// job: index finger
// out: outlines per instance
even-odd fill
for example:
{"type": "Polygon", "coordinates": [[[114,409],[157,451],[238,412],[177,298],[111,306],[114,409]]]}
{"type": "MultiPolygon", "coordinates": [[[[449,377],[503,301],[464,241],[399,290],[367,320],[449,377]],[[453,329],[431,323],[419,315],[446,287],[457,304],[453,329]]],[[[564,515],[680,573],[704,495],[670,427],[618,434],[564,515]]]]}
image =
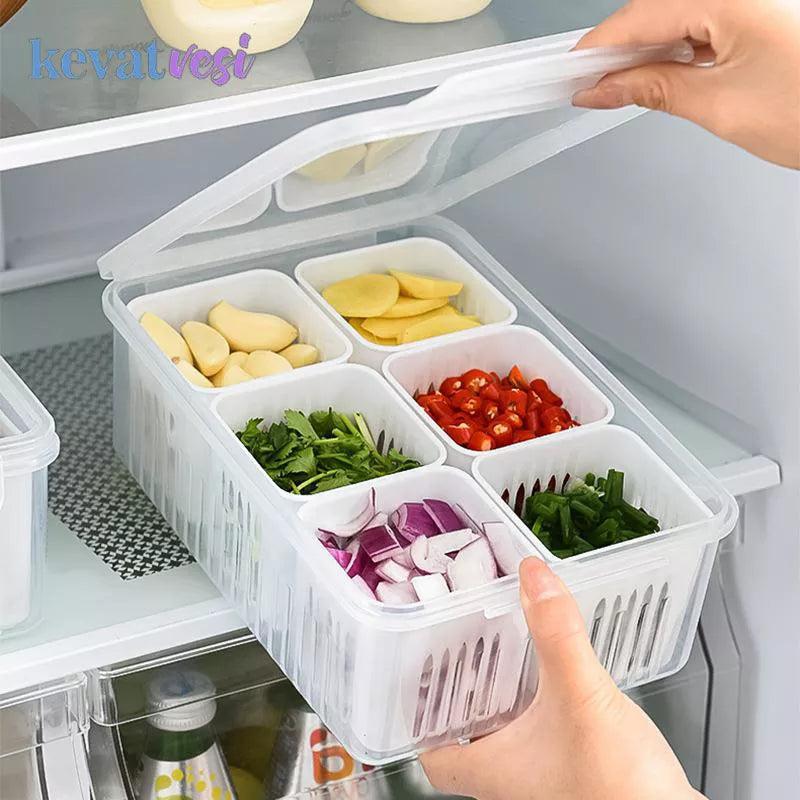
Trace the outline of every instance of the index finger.
{"type": "Polygon", "coordinates": [[[696,0],[633,0],[613,14],[581,38],[575,49],[612,46],[658,44],[680,39],[687,39],[706,44],[711,43],[711,26],[706,13],[698,9],[696,0]]]}

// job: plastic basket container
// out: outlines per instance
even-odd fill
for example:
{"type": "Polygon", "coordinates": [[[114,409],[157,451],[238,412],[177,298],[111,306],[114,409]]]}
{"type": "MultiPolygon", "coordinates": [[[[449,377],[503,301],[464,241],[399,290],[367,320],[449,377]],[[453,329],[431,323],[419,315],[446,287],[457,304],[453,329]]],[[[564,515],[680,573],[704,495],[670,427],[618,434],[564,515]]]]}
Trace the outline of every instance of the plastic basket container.
{"type": "MultiPolygon", "coordinates": [[[[515,326],[470,331],[456,341],[432,341],[420,344],[412,350],[388,357],[382,370],[390,382],[412,406],[417,414],[445,443],[448,453],[448,463],[467,469],[478,453],[455,443],[423,410],[413,399],[415,392],[427,392],[432,387],[437,388],[446,377],[462,374],[469,369],[477,368],[505,375],[516,363],[528,379],[543,377],[555,392],[560,395],[573,417],[584,427],[607,423],[614,415],[613,405],[577,368],[540,333],[530,328],[515,326]]],[[[501,450],[505,451],[522,445],[511,445],[501,450]]]]}
{"type": "MultiPolygon", "coordinates": [[[[291,409],[308,413],[329,408],[348,414],[359,412],[364,416],[379,450],[385,452],[394,448],[426,465],[443,463],[446,456],[444,448],[427,428],[419,423],[412,412],[397,396],[379,374],[363,366],[343,365],[303,376],[298,372],[267,388],[243,383],[230,393],[214,402],[211,410],[221,423],[229,452],[241,465],[254,483],[294,511],[311,496],[293,494],[278,487],[237,439],[234,433],[244,428],[249,419],[262,417],[266,424],[282,420],[284,410],[291,409]]],[[[333,489],[325,495],[337,495],[343,489],[333,489]]],[[[365,482],[370,485],[389,478],[365,482]]]]}
{"type": "Polygon", "coordinates": [[[35,397],[4,360],[0,357],[0,637],[28,628],[38,620],[44,568],[47,501],[47,467],[58,456],[59,444],[53,419],[35,397]]]}
{"type": "MultiPolygon", "coordinates": [[[[590,471],[602,476],[610,467],[625,472],[625,499],[636,507],[642,507],[661,521],[660,532],[561,561],[559,570],[577,598],[600,659],[623,689],[672,672],[684,664],[693,641],[694,625],[687,627],[686,621],[698,619],[719,540],[724,536],[708,507],[692,491],[636,434],[612,424],[550,437],[507,451],[501,450],[478,457],[472,464],[476,479],[496,501],[504,503],[508,516],[520,532],[534,539],[517,513],[537,482],[545,488],[553,476],[558,484],[568,475],[581,477],[590,471]]],[[[551,553],[548,560],[559,561],[551,553]]]]}
{"type": "MultiPolygon", "coordinates": [[[[298,265],[295,272],[298,281],[354,343],[353,361],[380,369],[385,358],[395,352],[406,351],[419,345],[415,343],[389,347],[372,343],[360,335],[323,298],[321,292],[335,282],[369,272],[384,273],[392,269],[461,282],[465,287],[457,298],[450,300],[463,314],[477,316],[484,325],[501,325],[513,322],[517,314],[516,307],[470,265],[466,259],[446,243],[425,237],[413,237],[396,241],[307,260],[298,265]]],[[[463,332],[440,337],[436,341],[461,337],[463,332]]]]}

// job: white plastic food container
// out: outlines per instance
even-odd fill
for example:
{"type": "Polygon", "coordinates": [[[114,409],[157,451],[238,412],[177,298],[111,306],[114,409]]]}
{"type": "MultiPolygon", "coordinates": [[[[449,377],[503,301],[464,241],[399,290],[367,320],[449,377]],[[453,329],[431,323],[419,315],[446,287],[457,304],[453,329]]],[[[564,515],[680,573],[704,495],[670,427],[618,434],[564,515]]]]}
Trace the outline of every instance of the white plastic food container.
{"type": "MultiPolygon", "coordinates": [[[[627,688],[649,680],[667,664],[684,664],[694,639],[686,633],[686,621],[698,619],[717,545],[724,534],[716,524],[712,510],[634,433],[613,424],[547,437],[524,444],[509,451],[500,450],[477,457],[471,469],[478,481],[497,502],[505,505],[507,516],[521,533],[543,548],[518,515],[536,483],[545,488],[554,476],[559,487],[567,476],[582,478],[589,472],[601,477],[611,468],[624,472],[625,499],[637,508],[641,507],[660,521],[660,532],[567,559],[563,566],[574,565],[574,571],[561,572],[573,589],[601,661],[620,685],[627,688]]],[[[551,553],[548,560],[559,561],[551,553]]]]}
{"type": "Polygon", "coordinates": [[[47,467],[58,456],[59,442],[52,417],[1,357],[0,360],[0,637],[26,629],[38,620],[44,568],[47,503],[47,467]]]}
{"type": "MultiPolygon", "coordinates": [[[[307,413],[329,409],[350,415],[358,412],[362,414],[380,451],[384,453],[393,448],[425,465],[444,463],[446,455],[444,448],[426,427],[422,425],[378,373],[365,367],[356,365],[344,365],[306,375],[290,374],[266,387],[244,384],[236,387],[213,403],[212,410],[232,452],[256,485],[266,494],[272,494],[278,500],[289,504],[293,511],[312,496],[289,493],[277,486],[235,436],[252,418],[263,417],[265,425],[281,421],[285,410],[291,409],[307,413]]],[[[343,489],[335,489],[324,494],[338,494],[343,489]]],[[[367,485],[387,479],[381,477],[375,481],[367,481],[367,485]]]]}
{"type": "MultiPolygon", "coordinates": [[[[569,52],[574,43],[561,39],[517,60],[451,78],[430,93],[407,104],[331,119],[301,132],[212,185],[106,254],[99,262],[101,274],[114,280],[104,294],[104,308],[115,329],[115,443],[122,457],[216,585],[350,753],[362,763],[381,763],[499,728],[524,709],[534,691],[535,661],[519,605],[517,578],[457,597],[437,608],[368,607],[329,574],[338,565],[311,540],[306,514],[318,498],[298,501],[277,489],[232,432],[251,415],[276,418],[288,407],[310,410],[347,403],[342,411],[363,411],[375,434],[375,419],[422,461],[438,463],[446,455],[441,441],[375,369],[389,355],[356,340],[356,359],[367,366],[338,365],[233,388],[214,397],[192,388],[154,346],[127,306],[138,297],[262,267],[290,274],[298,265],[314,313],[322,313],[318,291],[336,279],[378,267],[398,267],[435,274],[452,269],[486,291],[470,296],[480,317],[495,308],[494,331],[512,321],[537,330],[614,405],[614,422],[635,431],[706,507],[709,515],[663,538],[653,537],[596,558],[552,562],[574,592],[593,600],[589,620],[596,646],[603,648],[631,602],[630,580],[643,589],[645,612],[633,625],[651,630],[650,613],[668,620],[670,635],[652,649],[649,661],[618,677],[625,687],[667,675],[681,667],[692,639],[717,544],[735,525],[738,507],[730,495],[565,328],[466,231],[438,214],[478,193],[503,181],[638,115],[637,108],[595,113],[572,107],[571,96],[607,72],[653,61],[691,58],[686,43],[638,49],[569,52]],[[292,213],[272,204],[261,217],[237,228],[196,233],[201,226],[318,158],[364,142],[438,131],[456,133],[437,182],[413,180],[394,190],[341,201],[318,210],[292,213]],[[673,558],[694,582],[666,584],[673,558]],[[132,410],[131,375],[145,400],[132,410]],[[393,675],[394,696],[386,698],[382,672],[393,675]],[[376,254],[391,254],[392,265],[376,260],[376,254]]],[[[431,467],[406,473],[426,482],[427,497],[443,496],[448,485],[431,467]]],[[[344,488],[319,497],[344,511],[344,488]]],[[[556,444],[607,426],[550,437],[556,444]]],[[[449,341],[469,346],[470,337],[454,334],[449,341]]],[[[347,324],[328,313],[340,330],[347,324]]]]}
{"type": "MultiPolygon", "coordinates": [[[[554,392],[562,397],[564,406],[583,428],[609,422],[613,416],[613,405],[572,363],[539,332],[527,327],[515,325],[501,328],[469,331],[456,341],[430,340],[407,352],[391,356],[384,362],[383,371],[390,382],[414,409],[417,414],[444,442],[448,452],[448,463],[468,470],[472,461],[478,453],[455,443],[414,400],[414,394],[437,390],[444,378],[460,375],[472,368],[495,372],[502,377],[517,364],[527,379],[544,378],[554,392]]],[[[501,448],[502,452],[522,446],[518,444],[501,448]]]]}
{"type": "MultiPolygon", "coordinates": [[[[516,318],[517,312],[513,304],[458,253],[445,243],[431,238],[414,237],[388,243],[308,260],[299,264],[295,272],[298,282],[352,340],[354,344],[353,360],[379,369],[385,358],[393,353],[415,349],[421,343],[414,343],[389,347],[370,342],[353,329],[344,317],[337,313],[322,296],[322,291],[333,283],[365,273],[385,273],[391,269],[464,283],[463,291],[456,297],[451,298],[451,303],[463,314],[478,317],[484,326],[510,324],[516,318]]],[[[453,340],[464,336],[462,331],[427,341],[453,340]]]]}
{"type": "Polygon", "coordinates": [[[481,12],[490,4],[491,0],[355,0],[358,6],[371,15],[392,21],[408,23],[438,23],[459,20],[472,16],[481,12]]]}

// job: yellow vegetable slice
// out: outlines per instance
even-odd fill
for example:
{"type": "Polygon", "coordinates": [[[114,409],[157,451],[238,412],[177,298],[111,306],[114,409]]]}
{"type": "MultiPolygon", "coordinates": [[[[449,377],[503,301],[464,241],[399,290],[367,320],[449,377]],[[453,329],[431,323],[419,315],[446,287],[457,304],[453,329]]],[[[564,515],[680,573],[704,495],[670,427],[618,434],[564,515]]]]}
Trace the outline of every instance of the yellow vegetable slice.
{"type": "Polygon", "coordinates": [[[315,181],[327,183],[337,182],[347,177],[351,172],[365,157],[368,151],[366,145],[362,144],[342,149],[327,154],[305,165],[297,170],[298,174],[315,181]]]}
{"type": "Polygon", "coordinates": [[[457,311],[452,305],[447,305],[440,308],[412,317],[395,319],[377,318],[366,319],[363,323],[363,327],[370,333],[381,338],[400,338],[408,328],[425,321],[439,317],[458,315],[457,311]]]}
{"type": "Polygon", "coordinates": [[[347,321],[353,329],[369,342],[383,346],[395,346],[397,342],[396,338],[381,338],[374,335],[364,328],[363,325],[364,319],[352,318],[347,321]]]}
{"type": "Polygon", "coordinates": [[[406,329],[398,340],[400,344],[404,344],[418,341],[438,336],[479,327],[479,323],[459,315],[460,316],[446,316],[425,320],[406,329]]]}
{"type": "Polygon", "coordinates": [[[399,283],[393,276],[367,273],[332,284],[322,292],[324,298],[337,312],[346,317],[379,317],[395,305],[399,296],[399,283]]]}
{"type": "Polygon", "coordinates": [[[463,290],[463,283],[438,279],[389,269],[390,274],[399,282],[402,295],[408,297],[422,299],[431,299],[458,295],[463,290]]]}
{"type": "Polygon", "coordinates": [[[427,299],[419,299],[400,296],[393,307],[388,310],[381,318],[384,319],[393,319],[413,317],[444,306],[449,302],[447,297],[427,299]]]}

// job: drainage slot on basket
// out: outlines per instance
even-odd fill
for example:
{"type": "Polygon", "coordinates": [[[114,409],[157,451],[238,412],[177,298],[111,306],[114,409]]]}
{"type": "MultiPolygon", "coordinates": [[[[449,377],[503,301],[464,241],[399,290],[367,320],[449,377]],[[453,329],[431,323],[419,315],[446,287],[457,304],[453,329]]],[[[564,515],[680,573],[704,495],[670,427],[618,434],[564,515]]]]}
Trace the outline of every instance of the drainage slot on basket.
{"type": "Polygon", "coordinates": [[[638,614],[634,636],[634,640],[632,646],[627,668],[626,675],[630,674],[633,670],[638,655],[639,647],[643,637],[644,623],[648,609],[652,600],[653,590],[652,584],[646,590],[643,601],[638,614]]]}
{"type": "Polygon", "coordinates": [[[516,718],[528,705],[532,700],[535,695],[538,685],[538,670],[536,675],[536,679],[533,686],[529,688],[529,679],[534,667],[534,651],[532,639],[528,638],[521,668],[517,690],[514,702],[511,709],[511,717],[516,718]]]}
{"type": "Polygon", "coordinates": [[[606,609],[606,600],[602,599],[598,604],[594,612],[590,630],[590,640],[592,646],[600,659],[600,654],[598,650],[600,634],[606,609]]]}
{"type": "Polygon", "coordinates": [[[484,638],[480,637],[476,644],[472,660],[470,680],[468,686],[466,694],[466,700],[462,717],[462,722],[468,723],[471,719],[474,700],[478,685],[478,680],[485,647],[484,638]]]}
{"type": "Polygon", "coordinates": [[[417,706],[412,733],[413,738],[419,738],[423,731],[422,725],[428,705],[431,683],[433,672],[433,658],[429,654],[424,663],[423,669],[419,681],[419,689],[417,706]]]}
{"type": "Polygon", "coordinates": [[[482,685],[482,690],[479,702],[476,711],[476,715],[479,719],[485,717],[491,707],[495,689],[499,660],[500,636],[497,632],[493,639],[489,654],[486,673],[482,685]]]}
{"type": "Polygon", "coordinates": [[[636,607],[637,593],[635,589],[630,597],[626,608],[622,615],[616,640],[609,652],[609,657],[607,661],[607,668],[612,676],[616,676],[618,661],[624,649],[624,645],[628,637],[628,632],[635,607],[636,607]]]}
{"type": "Polygon", "coordinates": [[[668,585],[665,583],[662,588],[660,594],[645,656],[643,663],[643,667],[647,670],[650,666],[657,646],[660,640],[662,631],[662,624],[664,621],[667,604],[669,599],[668,592],[668,585]]]}
{"type": "Polygon", "coordinates": [[[460,696],[461,683],[466,657],[466,645],[462,644],[455,662],[453,681],[447,713],[446,722],[447,729],[450,729],[453,719],[453,713],[460,696]]]}
{"type": "Polygon", "coordinates": [[[602,656],[600,660],[604,667],[608,670],[618,648],[623,612],[621,608],[622,602],[621,597],[618,595],[615,600],[611,614],[611,623],[607,634],[602,656]]]}

